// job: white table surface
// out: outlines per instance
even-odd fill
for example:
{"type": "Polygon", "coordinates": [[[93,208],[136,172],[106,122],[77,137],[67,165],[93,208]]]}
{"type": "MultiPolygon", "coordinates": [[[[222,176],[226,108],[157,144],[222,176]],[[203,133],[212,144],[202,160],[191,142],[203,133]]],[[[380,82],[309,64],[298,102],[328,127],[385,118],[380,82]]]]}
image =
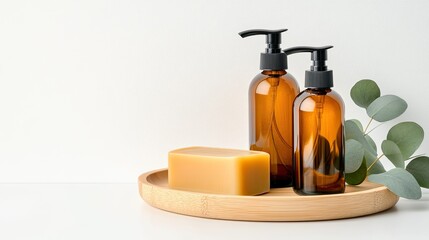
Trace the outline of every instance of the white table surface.
{"type": "Polygon", "coordinates": [[[312,222],[251,222],[229,221],[205,219],[174,214],[153,208],[140,199],[137,184],[0,184],[0,239],[4,240],[21,239],[41,239],[45,240],[78,239],[104,240],[115,239],[127,240],[132,239],[282,239],[307,239],[314,237],[318,239],[382,239],[418,239],[428,239],[429,217],[429,191],[425,190],[422,200],[416,201],[401,199],[395,207],[385,212],[374,215],[352,219],[312,222]]]}

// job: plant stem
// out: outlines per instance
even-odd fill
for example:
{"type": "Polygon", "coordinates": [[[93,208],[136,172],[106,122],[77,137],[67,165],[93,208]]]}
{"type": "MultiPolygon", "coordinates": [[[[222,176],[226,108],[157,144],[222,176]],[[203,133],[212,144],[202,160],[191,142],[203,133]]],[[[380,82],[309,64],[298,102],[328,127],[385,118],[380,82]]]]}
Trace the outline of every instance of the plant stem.
{"type": "Polygon", "coordinates": [[[371,130],[364,134],[364,136],[368,135],[370,133],[374,130],[384,124],[382,123],[380,123],[380,124],[373,128],[371,130]]]}
{"type": "Polygon", "coordinates": [[[371,118],[366,127],[364,131],[364,135],[366,135],[366,133],[370,125],[373,120],[373,118],[371,118]]]}
{"type": "Polygon", "coordinates": [[[368,172],[373,166],[380,158],[384,156],[384,154],[382,154],[378,157],[376,158],[378,159],[374,160],[374,161],[367,169],[368,172]]]}

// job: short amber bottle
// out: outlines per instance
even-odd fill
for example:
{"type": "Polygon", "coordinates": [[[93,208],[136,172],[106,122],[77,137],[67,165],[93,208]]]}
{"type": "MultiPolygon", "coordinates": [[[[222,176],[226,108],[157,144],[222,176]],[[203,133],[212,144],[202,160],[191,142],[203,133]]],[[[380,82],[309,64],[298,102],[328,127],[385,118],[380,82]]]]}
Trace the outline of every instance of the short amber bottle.
{"type": "Polygon", "coordinates": [[[270,187],[286,187],[292,185],[292,173],[293,175],[292,162],[293,153],[292,144],[292,111],[294,98],[299,92],[299,88],[295,78],[284,70],[275,71],[269,70],[264,70],[252,80],[249,90],[249,114],[250,149],[266,152],[270,154],[270,187]]]}
{"type": "Polygon", "coordinates": [[[294,104],[294,189],[297,193],[306,195],[315,194],[341,193],[345,190],[344,171],[344,105],[340,96],[335,92],[328,88],[321,89],[313,88],[308,88],[298,95],[294,104]]]}
{"type": "Polygon", "coordinates": [[[324,194],[343,193],[345,189],[344,168],[345,161],[344,138],[344,104],[339,94],[332,90],[333,82],[333,74],[332,70],[327,70],[325,63],[327,59],[327,49],[332,48],[331,46],[317,48],[313,47],[296,47],[285,50],[286,55],[299,52],[312,52],[313,65],[309,71],[306,71],[305,78],[305,86],[307,89],[300,93],[296,98],[293,105],[293,141],[294,157],[293,162],[294,174],[293,183],[294,191],[303,195],[324,194]]]}

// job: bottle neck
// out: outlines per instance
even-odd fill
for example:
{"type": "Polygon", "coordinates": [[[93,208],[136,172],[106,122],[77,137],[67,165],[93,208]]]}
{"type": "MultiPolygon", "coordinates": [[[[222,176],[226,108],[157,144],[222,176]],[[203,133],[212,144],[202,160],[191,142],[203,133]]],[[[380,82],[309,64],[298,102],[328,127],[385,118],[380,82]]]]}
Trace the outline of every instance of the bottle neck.
{"type": "Polygon", "coordinates": [[[307,88],[305,91],[312,94],[319,95],[325,95],[331,92],[333,90],[330,88],[307,88]]]}
{"type": "Polygon", "coordinates": [[[275,76],[281,76],[286,74],[287,73],[286,70],[264,70],[260,73],[264,75],[275,76]]]}

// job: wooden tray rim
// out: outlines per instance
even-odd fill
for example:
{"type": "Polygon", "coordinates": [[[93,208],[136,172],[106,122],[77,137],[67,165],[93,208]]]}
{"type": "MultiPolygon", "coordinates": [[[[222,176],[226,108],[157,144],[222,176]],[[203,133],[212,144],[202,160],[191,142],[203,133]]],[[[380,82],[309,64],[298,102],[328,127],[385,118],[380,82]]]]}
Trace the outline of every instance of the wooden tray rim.
{"type": "MultiPolygon", "coordinates": [[[[194,192],[172,189],[159,185],[147,179],[152,175],[161,173],[169,170],[166,168],[146,172],[138,177],[140,195],[148,204],[154,207],[171,212],[198,217],[230,220],[253,221],[313,221],[339,219],[363,216],[372,214],[387,210],[396,205],[399,199],[399,197],[390,192],[387,187],[382,185],[371,183],[371,185],[378,185],[376,187],[359,191],[348,192],[340,194],[305,196],[296,195],[292,196],[281,196],[283,195],[272,196],[264,194],[256,196],[246,196],[228,195],[194,192]],[[254,203],[261,203],[265,205],[266,200],[273,203],[281,203],[283,206],[285,202],[301,200],[306,204],[314,200],[315,202],[326,201],[330,199],[343,199],[347,200],[348,197],[356,198],[356,195],[376,195],[379,193],[388,197],[387,203],[379,204],[377,199],[373,200],[374,204],[374,208],[368,207],[362,214],[350,213],[345,212],[343,217],[339,216],[329,217],[318,216],[314,218],[309,217],[299,217],[295,219],[287,216],[283,217],[277,216],[272,219],[265,217],[260,218],[249,216],[233,216],[218,214],[209,215],[206,208],[202,213],[195,211],[189,211],[181,208],[177,209],[175,205],[154,201],[164,194],[180,196],[186,200],[202,197],[202,201],[206,206],[208,200],[212,200],[215,204],[221,201],[243,201],[250,200],[254,203]],[[149,197],[148,194],[156,194],[149,197]],[[145,187],[146,193],[143,192],[145,187]]],[[[273,192],[279,192],[281,195],[281,188],[279,189],[273,189],[273,192]]],[[[161,201],[166,197],[162,196],[161,201]]],[[[360,187],[358,186],[350,186],[353,187],[360,187]]]]}

